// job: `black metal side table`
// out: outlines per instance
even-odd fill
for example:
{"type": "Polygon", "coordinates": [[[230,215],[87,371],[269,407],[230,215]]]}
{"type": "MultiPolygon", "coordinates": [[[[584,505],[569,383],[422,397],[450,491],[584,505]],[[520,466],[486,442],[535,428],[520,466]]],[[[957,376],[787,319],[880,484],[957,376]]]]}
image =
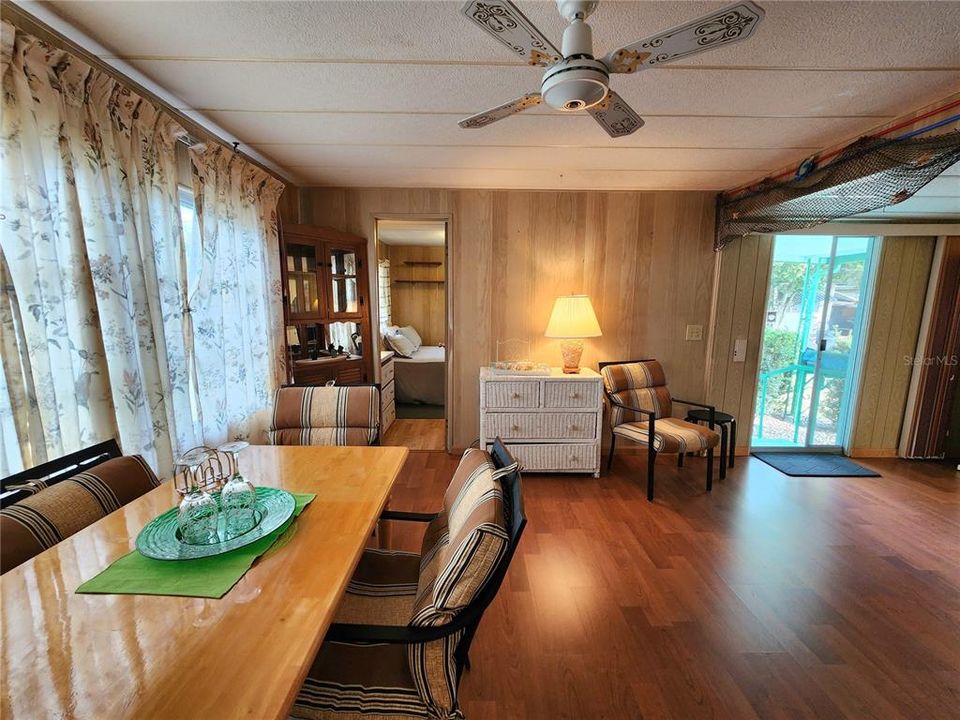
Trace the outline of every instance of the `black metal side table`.
{"type": "MultiPolygon", "coordinates": [[[[719,428],[721,439],[720,458],[721,462],[720,469],[720,479],[726,478],[726,466],[734,467],[736,443],[736,420],[733,415],[717,410],[714,414],[714,422],[719,428]]],[[[703,423],[708,424],[710,419],[709,410],[697,408],[689,411],[686,417],[687,422],[703,423]]]]}

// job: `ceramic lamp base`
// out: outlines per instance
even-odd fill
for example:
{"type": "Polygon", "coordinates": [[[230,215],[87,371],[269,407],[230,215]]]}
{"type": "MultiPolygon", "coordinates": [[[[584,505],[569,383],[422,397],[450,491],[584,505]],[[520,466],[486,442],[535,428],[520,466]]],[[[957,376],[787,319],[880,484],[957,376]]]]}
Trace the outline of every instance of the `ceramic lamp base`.
{"type": "Polygon", "coordinates": [[[561,351],[563,359],[563,372],[567,374],[577,374],[581,371],[579,365],[583,350],[584,344],[582,340],[576,339],[569,339],[561,341],[561,351]]]}

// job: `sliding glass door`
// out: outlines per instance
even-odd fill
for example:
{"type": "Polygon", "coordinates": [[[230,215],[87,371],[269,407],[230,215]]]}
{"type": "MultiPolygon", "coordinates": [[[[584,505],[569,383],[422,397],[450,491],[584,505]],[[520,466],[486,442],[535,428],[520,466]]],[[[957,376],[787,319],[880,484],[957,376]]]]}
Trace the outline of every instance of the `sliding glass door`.
{"type": "Polygon", "coordinates": [[[782,235],[775,237],[752,437],[753,447],[817,448],[838,449],[842,446],[850,417],[855,373],[864,331],[870,271],[875,243],[872,237],[782,235]]]}

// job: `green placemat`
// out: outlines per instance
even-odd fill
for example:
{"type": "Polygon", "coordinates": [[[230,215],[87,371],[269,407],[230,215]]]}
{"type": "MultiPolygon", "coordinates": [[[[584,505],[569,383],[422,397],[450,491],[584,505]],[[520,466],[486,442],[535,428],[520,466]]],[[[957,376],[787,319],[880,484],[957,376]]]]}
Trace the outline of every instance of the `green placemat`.
{"type": "Polygon", "coordinates": [[[269,550],[306,506],[316,497],[312,494],[292,493],[296,501],[295,513],[285,524],[272,533],[249,545],[221,555],[191,560],[169,561],[145,557],[135,550],[115,561],[100,573],[77,588],[76,593],[101,594],[139,594],[221,598],[242,578],[257,558],[269,550]]]}

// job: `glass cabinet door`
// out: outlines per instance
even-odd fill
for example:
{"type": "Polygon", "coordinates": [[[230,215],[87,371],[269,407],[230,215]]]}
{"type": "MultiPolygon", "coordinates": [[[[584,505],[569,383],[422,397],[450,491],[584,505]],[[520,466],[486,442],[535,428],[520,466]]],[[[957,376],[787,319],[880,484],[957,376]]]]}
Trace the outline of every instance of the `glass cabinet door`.
{"type": "Polygon", "coordinates": [[[360,304],[358,278],[359,264],[356,250],[349,247],[328,246],[327,253],[330,270],[331,292],[329,312],[332,317],[360,315],[360,304]]]}
{"type": "Polygon", "coordinates": [[[286,250],[287,289],[290,315],[294,317],[318,316],[320,312],[320,289],[317,272],[316,248],[312,245],[291,243],[287,245],[286,250]]]}

